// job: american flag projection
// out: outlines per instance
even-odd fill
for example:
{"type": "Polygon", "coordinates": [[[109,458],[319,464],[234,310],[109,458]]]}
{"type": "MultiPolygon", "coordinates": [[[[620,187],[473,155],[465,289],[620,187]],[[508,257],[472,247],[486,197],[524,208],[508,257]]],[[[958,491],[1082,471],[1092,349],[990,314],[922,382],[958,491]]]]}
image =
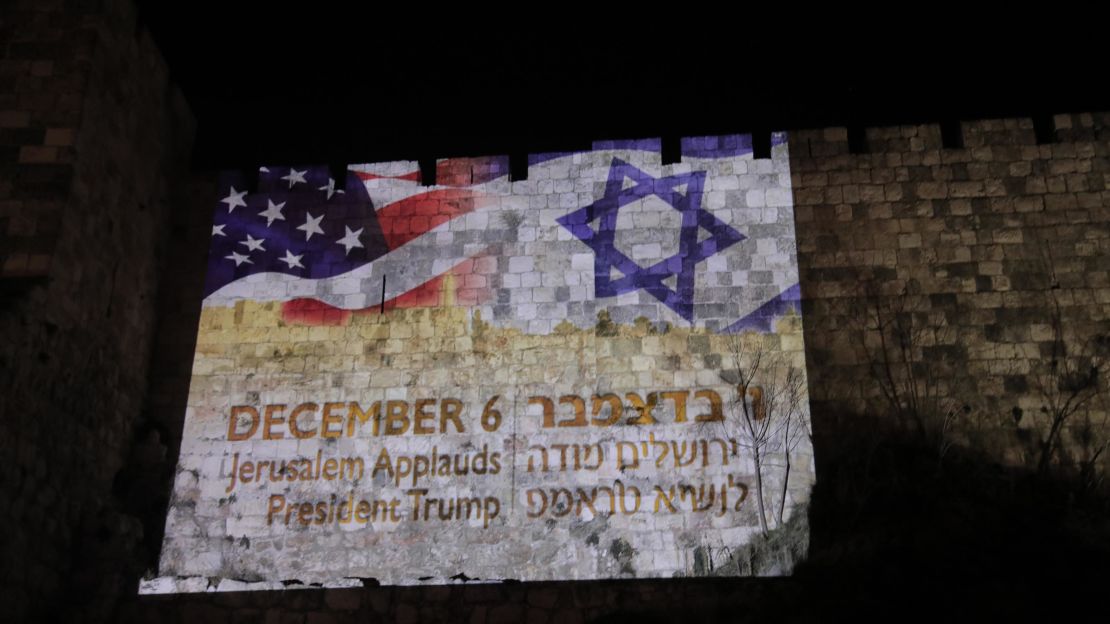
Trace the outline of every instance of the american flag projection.
{"type": "Polygon", "coordinates": [[[434,185],[424,185],[414,161],[351,165],[340,183],[326,166],[266,166],[254,182],[232,172],[222,177],[214,211],[207,276],[183,442],[158,577],[143,581],[143,592],[282,588],[294,582],[342,586],[364,577],[392,584],[564,579],[789,573],[789,557],[772,569],[755,569],[731,555],[758,537],[802,523],[813,478],[788,154],[785,135],[775,134],[770,158],[754,159],[748,135],[683,138],[681,163],[662,166],[658,141],[599,142],[588,152],[530,155],[527,180],[510,181],[507,157],[441,159],[434,185]]]}
{"type": "MultiPolygon", "coordinates": [[[[351,171],[344,188],[337,188],[326,167],[261,168],[259,172],[259,192],[249,196],[231,180],[226,186],[228,195],[219,201],[227,210],[217,210],[212,231],[212,243],[205,296],[220,290],[237,293],[235,286],[224,288],[255,274],[275,272],[297,279],[288,281],[319,285],[328,293],[328,284],[310,281],[344,276],[366,278],[363,274],[375,260],[381,277],[401,263],[391,253],[456,218],[474,212],[484,200],[492,199],[483,186],[506,175],[504,159],[470,159],[440,162],[441,187],[432,189],[421,185],[415,163],[392,163],[360,166],[351,171]]],[[[344,309],[366,302],[357,297],[344,299],[344,309]]]]}

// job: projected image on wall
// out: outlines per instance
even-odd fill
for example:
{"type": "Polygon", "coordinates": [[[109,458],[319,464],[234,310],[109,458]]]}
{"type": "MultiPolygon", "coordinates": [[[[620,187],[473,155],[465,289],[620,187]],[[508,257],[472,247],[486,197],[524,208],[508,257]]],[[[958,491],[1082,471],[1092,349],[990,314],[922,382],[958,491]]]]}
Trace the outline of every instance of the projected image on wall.
{"type": "Polygon", "coordinates": [[[531,155],[527,180],[510,181],[507,157],[440,160],[433,185],[424,184],[415,161],[352,165],[340,181],[324,166],[263,166],[256,182],[228,172],[215,198],[210,254],[185,426],[158,577],[143,582],[144,593],[356,585],[369,578],[392,584],[786,574],[807,548],[804,515],[814,480],[788,152],[784,134],[773,136],[771,158],[753,158],[749,136],[683,138],[681,162],[662,166],[658,140],[598,143],[588,152],[531,155]],[[756,541],[782,545],[773,562],[760,566],[742,554],[756,541]]]}

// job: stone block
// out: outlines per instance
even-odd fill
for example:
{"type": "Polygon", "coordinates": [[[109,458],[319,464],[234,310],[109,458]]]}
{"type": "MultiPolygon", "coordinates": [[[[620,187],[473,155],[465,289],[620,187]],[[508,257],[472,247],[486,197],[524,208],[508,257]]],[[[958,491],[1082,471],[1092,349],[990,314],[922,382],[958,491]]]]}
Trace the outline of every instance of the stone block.
{"type": "Polygon", "coordinates": [[[26,127],[30,121],[30,113],[26,111],[10,110],[0,110],[0,128],[17,128],[26,127]]]}
{"type": "Polygon", "coordinates": [[[19,152],[18,161],[23,164],[47,164],[56,162],[58,159],[57,147],[26,145],[21,147],[19,152]]]}

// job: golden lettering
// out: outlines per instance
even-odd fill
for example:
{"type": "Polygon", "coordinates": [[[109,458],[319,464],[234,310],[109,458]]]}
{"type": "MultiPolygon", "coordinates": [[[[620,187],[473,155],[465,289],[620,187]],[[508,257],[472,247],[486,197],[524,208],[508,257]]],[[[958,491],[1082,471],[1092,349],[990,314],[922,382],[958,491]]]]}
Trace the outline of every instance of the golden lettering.
{"type": "Polygon", "coordinates": [[[446,432],[446,425],[448,421],[453,423],[457,432],[461,433],[465,432],[460,416],[463,410],[464,405],[460,400],[453,398],[441,399],[440,408],[440,430],[442,434],[446,432]]]}
{"type": "Polygon", "coordinates": [[[363,411],[358,402],[353,401],[349,403],[347,426],[347,437],[353,437],[356,424],[356,422],[363,424],[370,420],[372,424],[372,435],[375,436],[379,435],[381,401],[377,401],[373,403],[368,411],[363,411]]]}
{"type": "Polygon", "coordinates": [[[241,441],[249,439],[257,430],[260,423],[259,414],[256,408],[249,406],[233,406],[230,413],[228,432],[228,441],[241,441]],[[237,424],[240,416],[246,415],[250,420],[250,425],[248,430],[244,433],[237,431],[237,424]]]}
{"type": "Polygon", "coordinates": [[[688,391],[667,391],[660,394],[663,399],[668,399],[673,401],[675,409],[675,423],[683,423],[687,421],[687,403],[688,391]]]}
{"type": "Polygon", "coordinates": [[[647,394],[647,400],[645,401],[636,393],[630,392],[626,394],[626,399],[631,403],[633,408],[639,413],[639,417],[630,417],[627,422],[629,425],[649,425],[658,423],[650,412],[656,407],[658,399],[658,393],[652,392],[647,394]]]}
{"type": "Polygon", "coordinates": [[[435,411],[424,411],[429,406],[434,406],[436,399],[420,399],[415,402],[413,417],[413,434],[431,434],[435,433],[434,421],[435,415],[435,411]],[[431,425],[424,425],[427,420],[433,420],[431,425]]]}
{"type": "Polygon", "coordinates": [[[297,406],[293,411],[289,417],[289,428],[295,437],[299,439],[304,439],[313,437],[317,434],[315,429],[306,430],[302,429],[298,426],[298,417],[302,414],[307,412],[313,415],[318,407],[315,403],[306,403],[297,406]]]}
{"type": "Polygon", "coordinates": [[[575,414],[574,419],[559,421],[558,427],[582,427],[587,426],[587,422],[585,402],[582,397],[575,395],[565,395],[560,397],[559,402],[561,405],[566,404],[572,404],[575,414]]]}
{"type": "Polygon", "coordinates": [[[551,399],[543,396],[529,396],[527,405],[540,404],[543,410],[543,428],[549,428],[555,427],[554,412],[554,404],[551,399]]]}
{"type": "Polygon", "coordinates": [[[722,401],[720,396],[716,391],[709,389],[703,389],[694,393],[695,398],[706,398],[710,403],[710,412],[697,415],[694,419],[699,422],[723,422],[724,418],[722,401]]]}
{"type": "Polygon", "coordinates": [[[342,427],[338,430],[333,430],[330,425],[337,424],[342,425],[343,417],[338,413],[333,413],[333,411],[343,407],[344,404],[339,402],[329,402],[324,404],[323,413],[323,421],[321,427],[321,436],[325,438],[339,438],[342,434],[342,427]]]}
{"type": "Polygon", "coordinates": [[[410,420],[407,415],[408,411],[408,406],[407,402],[400,400],[389,400],[386,406],[386,423],[384,435],[402,435],[408,431],[410,424],[410,420]]]}
{"type": "Polygon", "coordinates": [[[285,410],[285,405],[277,404],[279,405],[266,405],[264,411],[264,416],[263,439],[284,439],[283,433],[279,431],[275,433],[271,430],[274,425],[284,424],[285,421],[283,417],[275,416],[275,412],[281,412],[285,410]]]}
{"type": "Polygon", "coordinates": [[[619,419],[623,412],[623,404],[618,395],[610,393],[600,395],[594,395],[592,398],[592,413],[594,417],[591,422],[597,426],[610,426],[616,423],[619,419]],[[607,419],[597,418],[604,406],[611,408],[607,419]]]}

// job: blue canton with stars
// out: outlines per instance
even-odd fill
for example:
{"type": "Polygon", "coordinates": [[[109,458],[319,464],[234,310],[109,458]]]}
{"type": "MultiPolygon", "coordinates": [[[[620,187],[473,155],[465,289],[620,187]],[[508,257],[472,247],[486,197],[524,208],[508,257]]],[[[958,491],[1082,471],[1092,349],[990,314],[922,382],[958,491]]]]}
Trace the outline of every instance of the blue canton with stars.
{"type": "Polygon", "coordinates": [[[325,166],[316,167],[262,167],[258,175],[258,192],[248,194],[246,181],[239,174],[227,173],[221,181],[222,198],[214,216],[209,259],[204,295],[208,295],[229,283],[251,274],[263,272],[279,272],[298,277],[314,279],[326,278],[348,272],[377,258],[387,251],[374,208],[361,180],[351,171],[343,188],[338,188],[325,166]]]}
{"type": "Polygon", "coordinates": [[[701,171],[656,178],[615,157],[610,166],[604,197],[556,220],[593,250],[595,258],[595,297],[610,297],[637,290],[644,290],[687,320],[694,321],[694,297],[696,265],[713,255],[745,239],[741,234],[700,206],[706,171],[701,171]],[[615,247],[615,240],[618,212],[622,206],[656,195],[682,215],[678,252],[647,267],[642,267],[615,247]],[[674,290],[663,283],[673,276],[675,280],[674,290]],[[710,236],[699,241],[700,229],[706,230],[710,236]],[[596,232],[590,224],[599,219],[599,226],[596,232]],[[625,188],[625,179],[635,183],[625,188]],[[613,269],[621,275],[614,278],[613,269]]]}

